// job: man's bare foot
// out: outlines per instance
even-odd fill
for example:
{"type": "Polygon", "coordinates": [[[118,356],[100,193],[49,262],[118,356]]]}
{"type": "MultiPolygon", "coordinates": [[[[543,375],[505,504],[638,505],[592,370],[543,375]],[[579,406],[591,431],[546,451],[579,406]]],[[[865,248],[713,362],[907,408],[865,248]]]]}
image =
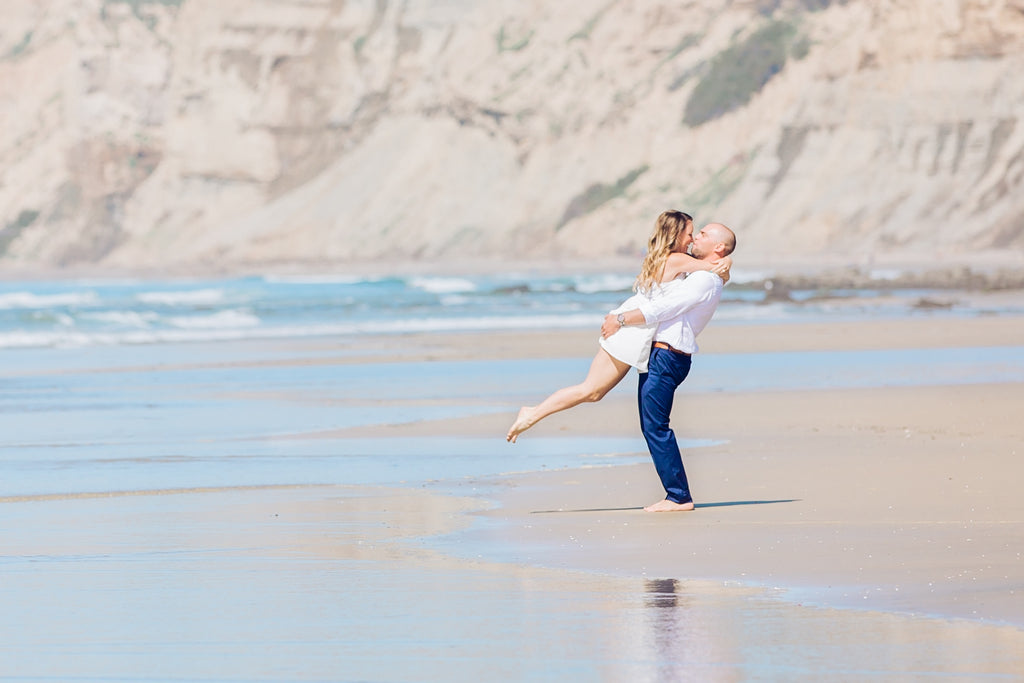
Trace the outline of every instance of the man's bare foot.
{"type": "Polygon", "coordinates": [[[649,512],[661,512],[684,511],[693,511],[695,506],[693,502],[681,503],[677,503],[666,499],[646,507],[645,506],[644,511],[649,512]]]}
{"type": "Polygon", "coordinates": [[[519,412],[515,421],[509,430],[506,436],[506,440],[511,443],[515,443],[518,437],[518,435],[530,428],[533,424],[530,420],[533,411],[533,407],[522,407],[519,412]]]}

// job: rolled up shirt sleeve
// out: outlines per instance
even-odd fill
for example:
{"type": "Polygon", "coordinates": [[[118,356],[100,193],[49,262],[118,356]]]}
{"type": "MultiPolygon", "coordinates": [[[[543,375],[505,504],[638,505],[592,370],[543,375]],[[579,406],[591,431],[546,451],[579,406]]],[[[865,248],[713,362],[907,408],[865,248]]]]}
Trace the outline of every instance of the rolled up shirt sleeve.
{"type": "Polygon", "coordinates": [[[712,296],[714,292],[714,282],[711,278],[718,277],[706,271],[699,271],[692,274],[668,296],[646,299],[640,303],[639,308],[645,319],[645,323],[649,325],[671,319],[679,316],[712,296]]]}

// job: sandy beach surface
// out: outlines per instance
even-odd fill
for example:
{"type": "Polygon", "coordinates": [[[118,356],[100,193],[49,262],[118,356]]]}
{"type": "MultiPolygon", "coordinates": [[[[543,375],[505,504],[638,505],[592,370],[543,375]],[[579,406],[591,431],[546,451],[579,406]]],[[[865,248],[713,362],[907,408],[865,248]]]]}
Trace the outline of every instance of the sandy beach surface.
{"type": "Polygon", "coordinates": [[[0,680],[467,680],[497,676],[504,680],[922,680],[936,675],[1017,679],[1024,673],[1024,501],[1021,496],[1024,388],[1017,349],[1024,343],[1024,319],[1014,316],[926,317],[881,321],[711,325],[672,413],[698,510],[668,515],[642,512],[663,493],[639,438],[632,375],[602,401],[551,417],[510,445],[502,438],[519,405],[538,400],[585,366],[597,345],[590,331],[467,333],[211,345],[181,353],[118,350],[25,358],[9,368],[8,379],[22,397],[49,392],[65,419],[62,436],[26,415],[4,428],[23,430],[4,445],[10,476],[0,494],[0,594],[9,608],[0,628],[0,680]],[[792,387],[781,380],[737,386],[735,368],[776,358],[824,364],[825,378],[792,387]],[[956,359],[944,376],[899,376],[900,364],[947,355],[956,359]],[[880,374],[857,381],[877,360],[880,374]],[[80,399],[92,421],[78,421],[80,399]]]}
{"type": "MultiPolygon", "coordinates": [[[[525,474],[501,480],[500,507],[485,514],[501,523],[484,526],[474,539],[519,549],[508,559],[615,573],[738,581],[785,588],[802,601],[960,617],[1024,625],[1024,499],[1017,490],[1024,477],[1024,385],[1019,383],[943,385],[802,391],[719,392],[687,395],[685,382],[678,392],[672,420],[678,434],[722,442],[690,450],[683,456],[698,507],[696,513],[652,515],[639,510],[663,494],[652,466],[647,464],[525,474]]],[[[968,321],[911,320],[862,323],[815,323],[772,326],[711,325],[701,340],[703,354],[838,349],[984,347],[1024,341],[1024,319],[985,318],[968,321]]],[[[616,436],[638,432],[634,396],[620,393],[554,416],[520,438],[573,434],[616,436]]],[[[453,343],[462,355],[519,353],[555,356],[588,346],[590,335],[527,335],[481,340],[466,336],[453,343]]],[[[363,434],[494,434],[508,427],[509,414],[358,430],[363,434]]],[[[512,467],[517,445],[507,446],[512,467]]]]}

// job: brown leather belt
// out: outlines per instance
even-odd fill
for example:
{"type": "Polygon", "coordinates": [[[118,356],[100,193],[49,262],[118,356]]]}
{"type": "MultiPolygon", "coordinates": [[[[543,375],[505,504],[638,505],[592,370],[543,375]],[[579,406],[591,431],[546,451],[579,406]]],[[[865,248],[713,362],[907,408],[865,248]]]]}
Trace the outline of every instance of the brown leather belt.
{"type": "Polygon", "coordinates": [[[674,353],[679,354],[685,356],[689,356],[692,354],[679,350],[678,350],[663,342],[654,342],[652,345],[653,348],[658,348],[670,351],[674,353]]]}

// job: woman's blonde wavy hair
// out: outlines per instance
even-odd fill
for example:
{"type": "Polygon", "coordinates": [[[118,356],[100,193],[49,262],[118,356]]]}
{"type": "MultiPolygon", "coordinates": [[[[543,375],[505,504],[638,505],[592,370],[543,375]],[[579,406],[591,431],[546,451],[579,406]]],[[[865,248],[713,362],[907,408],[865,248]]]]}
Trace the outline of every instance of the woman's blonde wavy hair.
{"type": "Polygon", "coordinates": [[[634,285],[634,291],[648,293],[656,284],[660,283],[668,257],[681,233],[694,222],[692,217],[684,212],[673,210],[662,212],[658,218],[654,229],[648,241],[648,251],[634,285]]]}

